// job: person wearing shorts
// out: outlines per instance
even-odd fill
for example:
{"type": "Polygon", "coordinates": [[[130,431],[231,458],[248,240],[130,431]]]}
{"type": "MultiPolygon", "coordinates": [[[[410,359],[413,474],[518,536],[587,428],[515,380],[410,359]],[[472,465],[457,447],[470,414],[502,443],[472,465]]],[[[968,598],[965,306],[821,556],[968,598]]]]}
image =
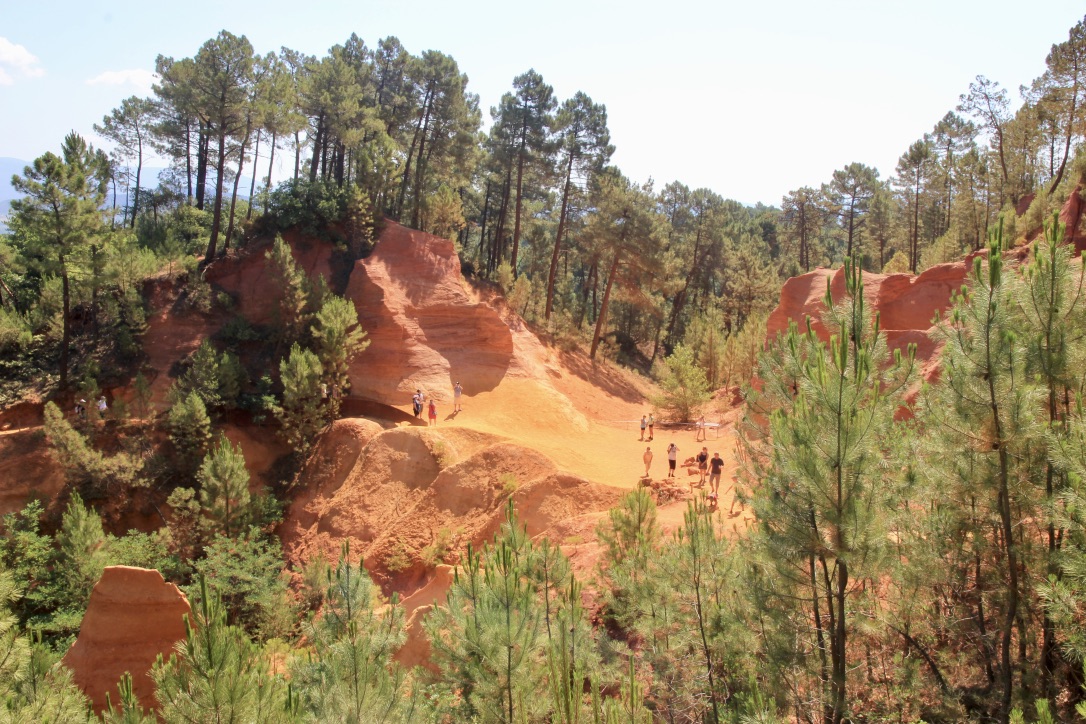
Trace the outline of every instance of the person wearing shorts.
{"type": "Polygon", "coordinates": [[[640,436],[639,440],[644,441],[645,434],[647,426],[647,419],[645,415],[643,415],[640,421],[640,436]]]}
{"type": "Polygon", "coordinates": [[[648,429],[648,440],[651,441],[653,440],[654,417],[651,412],[648,417],[647,423],[648,429]]]}
{"type": "Polygon", "coordinates": [[[708,466],[709,455],[707,451],[707,447],[703,447],[696,457],[696,460],[699,473],[699,487],[704,485],[706,478],[708,466]]]}
{"type": "Polygon", "coordinates": [[[461,404],[462,392],[462,388],[461,383],[457,381],[454,386],[454,412],[458,412],[462,409],[461,404]]]}
{"type": "Polygon", "coordinates": [[[711,498],[715,499],[719,493],[719,489],[721,473],[724,462],[718,452],[714,452],[713,456],[709,463],[710,472],[709,481],[711,492],[711,498]]]}
{"type": "Polygon", "coordinates": [[[668,462],[669,468],[668,477],[671,478],[675,477],[675,472],[677,460],[678,447],[674,443],[670,443],[667,450],[668,452],[668,462]]]}

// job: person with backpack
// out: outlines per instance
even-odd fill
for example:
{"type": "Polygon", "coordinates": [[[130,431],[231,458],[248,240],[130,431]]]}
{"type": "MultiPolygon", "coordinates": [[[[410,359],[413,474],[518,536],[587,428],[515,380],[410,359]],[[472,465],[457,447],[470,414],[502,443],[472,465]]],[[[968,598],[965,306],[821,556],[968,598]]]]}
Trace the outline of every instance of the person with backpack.
{"type": "Polygon", "coordinates": [[[415,418],[421,418],[421,413],[423,406],[423,397],[421,390],[417,389],[415,395],[412,397],[413,411],[415,418]]]}

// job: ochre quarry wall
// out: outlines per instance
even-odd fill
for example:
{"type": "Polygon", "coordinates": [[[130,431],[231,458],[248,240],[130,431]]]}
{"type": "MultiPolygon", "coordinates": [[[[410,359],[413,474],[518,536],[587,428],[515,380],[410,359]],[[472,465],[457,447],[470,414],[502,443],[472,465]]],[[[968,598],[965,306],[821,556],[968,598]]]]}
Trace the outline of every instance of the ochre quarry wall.
{"type": "MultiPolygon", "coordinates": [[[[904,352],[912,342],[917,346],[917,359],[922,365],[924,377],[930,380],[938,375],[938,346],[931,336],[935,318],[950,307],[952,295],[965,285],[968,271],[972,266],[972,256],[962,261],[934,266],[917,275],[863,273],[864,294],[869,310],[880,312],[880,328],[885,333],[889,349],[900,349],[904,352]]],[[[803,329],[809,316],[812,321],[812,328],[822,341],[828,341],[830,334],[822,322],[827,281],[835,304],[845,296],[844,270],[819,268],[803,275],[789,279],[783,286],[779,304],[769,317],[767,328],[767,342],[787,330],[793,320],[803,329]]]]}
{"type": "Polygon", "coordinates": [[[75,682],[91,700],[96,712],[105,709],[107,691],[115,704],[118,700],[117,683],[126,671],[132,674],[134,691],[142,706],[149,709],[155,706],[154,685],[148,673],[158,656],[170,657],[176,643],[185,638],[184,615],[190,613],[189,601],[174,584],[166,583],[157,570],[122,566],[106,567],[94,588],[76,640],[61,662],[72,670],[75,682]]]}
{"type": "Polygon", "coordinates": [[[453,383],[459,381],[468,397],[493,390],[505,377],[524,377],[546,380],[546,355],[538,340],[514,313],[481,299],[462,278],[459,261],[452,242],[389,221],[371,255],[356,263],[345,294],[355,303],[362,324],[372,344],[352,363],[350,395],[397,405],[406,405],[417,388],[441,402],[451,401],[453,383]]]}

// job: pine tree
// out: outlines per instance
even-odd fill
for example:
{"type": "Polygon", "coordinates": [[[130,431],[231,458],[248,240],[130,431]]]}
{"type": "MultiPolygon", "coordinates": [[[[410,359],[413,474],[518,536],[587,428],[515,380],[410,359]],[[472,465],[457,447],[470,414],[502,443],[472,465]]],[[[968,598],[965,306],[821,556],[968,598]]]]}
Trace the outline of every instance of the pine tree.
{"type": "Polygon", "coordinates": [[[10,608],[20,597],[18,587],[9,571],[0,569],[0,721],[5,723],[28,722],[72,722],[85,721],[87,717],[87,700],[73,683],[70,671],[57,661],[57,657],[41,644],[40,638],[31,642],[18,629],[10,608]]]}
{"type": "Polygon", "coordinates": [[[927,401],[927,424],[939,432],[942,453],[934,457],[928,471],[951,483],[945,513],[963,518],[971,532],[971,545],[977,549],[976,576],[983,591],[976,623],[985,632],[984,615],[991,615],[994,630],[985,641],[995,658],[994,687],[999,722],[1008,722],[1013,705],[1015,672],[1019,665],[1014,636],[1023,637],[1023,607],[1028,564],[1019,530],[1034,494],[1023,489],[1020,482],[1031,480],[1033,458],[1029,453],[1030,442],[1036,439],[1034,401],[1024,370],[1025,355],[1012,323],[1012,285],[1004,275],[1002,229],[993,234],[986,258],[975,258],[968,291],[956,296],[954,310],[938,330],[937,338],[943,342],[943,380],[927,401]]]}
{"type": "Polygon", "coordinates": [[[175,652],[167,661],[160,655],[150,674],[155,683],[160,715],[167,724],[199,722],[296,722],[286,684],[279,675],[273,675],[263,654],[247,637],[242,629],[227,625],[225,611],[215,596],[209,594],[205,583],[201,580],[199,602],[191,621],[186,614],[186,639],[177,644],[175,652]]]}
{"type": "Polygon", "coordinates": [[[542,683],[541,668],[543,616],[535,589],[528,577],[532,546],[516,519],[510,504],[506,522],[481,557],[469,548],[464,565],[455,571],[453,585],[448,594],[447,608],[438,608],[426,619],[425,626],[430,638],[435,662],[442,672],[442,681],[448,688],[461,690],[461,701],[452,716],[469,719],[473,716],[509,724],[529,718],[545,704],[535,695],[542,683]]]}
{"type": "Polygon", "coordinates": [[[60,385],[63,389],[68,384],[69,356],[71,341],[71,283],[70,274],[75,257],[87,248],[103,231],[103,216],[100,210],[105,199],[106,175],[101,158],[78,134],[72,132],[65,137],[60,156],[48,152],[25,169],[23,175],[13,177],[12,184],[25,197],[11,202],[14,226],[26,233],[26,243],[34,247],[27,255],[42,259],[44,273],[60,275],[62,290],[62,336],[60,352],[60,385]]]}
{"type": "Polygon", "coordinates": [[[171,440],[180,459],[182,472],[194,472],[206,454],[211,440],[211,422],[204,402],[198,391],[192,391],[173,405],[168,413],[167,422],[171,440]]]}
{"type": "Polygon", "coordinates": [[[350,561],[349,545],[345,542],[334,572],[329,569],[320,615],[309,628],[308,637],[314,646],[314,656],[307,661],[299,661],[292,675],[299,688],[305,712],[317,721],[332,721],[362,724],[369,721],[412,722],[418,714],[416,698],[409,688],[405,671],[391,659],[406,638],[402,609],[394,597],[391,605],[378,607],[378,594],[363,567],[350,561]]]}
{"type": "Polygon", "coordinates": [[[323,367],[317,355],[295,343],[291,349],[289,357],[280,361],[280,372],[284,389],[282,405],[275,408],[275,413],[281,424],[281,435],[286,443],[295,451],[306,452],[323,426],[321,407],[321,379],[324,372],[323,367]]]}
{"type": "MultiPolygon", "coordinates": [[[[1047,577],[1051,580],[1061,575],[1057,557],[1067,535],[1064,527],[1066,506],[1062,504],[1068,483],[1066,457],[1061,457],[1059,451],[1068,449],[1064,441],[1075,437],[1081,417],[1071,414],[1071,400],[1080,398],[1081,384],[1078,373],[1086,359],[1086,300],[1081,296],[1086,272],[1080,263],[1077,273],[1071,269],[1071,249],[1064,244],[1065,228],[1055,216],[1046,227],[1044,238],[1035,243],[1032,263],[1026,268],[1012,291],[1016,300],[1017,324],[1023,333],[1026,371],[1039,381],[1044,398],[1043,430],[1046,438],[1036,446],[1037,452],[1050,450],[1044,463],[1043,508],[1047,577]]],[[[1043,619],[1040,663],[1046,686],[1050,684],[1056,662],[1056,641],[1053,623],[1047,615],[1043,619]]]]}
{"type": "Polygon", "coordinates": [[[349,366],[353,358],[368,347],[370,342],[365,339],[366,334],[359,324],[358,315],[353,302],[331,294],[324,302],[317,315],[313,333],[317,348],[317,352],[323,371],[322,380],[328,391],[328,417],[333,419],[337,418],[342,397],[349,381],[349,366]]]}
{"type": "Polygon", "coordinates": [[[200,484],[200,500],[204,515],[208,518],[214,530],[229,537],[238,533],[248,517],[250,498],[248,486],[250,479],[240,445],[235,446],[221,433],[219,439],[204,459],[197,476],[200,484]]]}
{"type": "Polygon", "coordinates": [[[661,382],[662,394],[654,400],[654,405],[667,414],[669,419],[680,422],[690,421],[701,407],[711,399],[711,393],[705,372],[697,363],[692,349],[679,345],[667,359],[667,371],[661,382]]]}
{"type": "Polygon", "coordinates": [[[294,344],[301,341],[305,330],[309,323],[308,302],[308,284],[303,271],[298,268],[289,245],[284,242],[281,236],[277,235],[271,249],[265,254],[270,264],[273,287],[276,291],[276,321],[282,343],[294,344]]]}
{"type": "Polygon", "coordinates": [[[894,490],[890,465],[881,452],[894,434],[894,417],[914,371],[912,353],[889,355],[877,321],[867,313],[860,269],[849,260],[845,265],[846,296],[835,305],[827,285],[824,322],[831,335],[828,345],[817,340],[810,323],[802,336],[794,325],[761,364],[762,393],[754,392],[744,429],[746,451],[745,476],[753,491],[751,501],[759,528],[751,543],[758,562],[752,589],[763,615],[773,620],[792,650],[777,650],[771,658],[784,674],[817,661],[813,676],[819,717],[827,724],[838,724],[849,716],[849,640],[863,580],[876,580],[887,564],[884,510],[889,510],[894,490]]]}
{"type": "Polygon", "coordinates": [[[133,690],[132,677],[129,672],[125,672],[118,684],[118,698],[117,707],[114,704],[108,691],[106,695],[107,703],[106,710],[102,712],[102,724],[153,724],[156,720],[154,716],[145,712],[133,690]]]}
{"type": "Polygon", "coordinates": [[[119,452],[111,456],[107,456],[92,446],[84,435],[72,427],[55,403],[47,402],[44,409],[44,430],[57,460],[65,470],[70,482],[84,491],[88,496],[99,497],[112,493],[117,495],[129,486],[140,484],[138,462],[125,452],[119,452]]]}
{"type": "Polygon", "coordinates": [[[86,507],[77,493],[73,493],[62,517],[61,527],[56,536],[57,546],[56,559],[53,571],[56,588],[63,596],[57,601],[61,608],[80,614],[85,610],[93,588],[99,579],[109,559],[106,536],[99,516],[95,510],[86,507]]]}

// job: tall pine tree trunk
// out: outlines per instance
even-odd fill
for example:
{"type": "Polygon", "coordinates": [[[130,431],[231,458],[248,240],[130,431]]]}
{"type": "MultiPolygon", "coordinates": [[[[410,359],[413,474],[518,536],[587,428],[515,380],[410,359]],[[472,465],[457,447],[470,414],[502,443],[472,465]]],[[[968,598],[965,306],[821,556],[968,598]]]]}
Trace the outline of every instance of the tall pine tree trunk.
{"type": "Polygon", "coordinates": [[[196,184],[196,208],[204,211],[206,192],[206,178],[208,162],[208,158],[210,150],[210,135],[208,125],[201,121],[199,131],[197,157],[196,184]]]}
{"type": "Polygon", "coordinates": [[[567,170],[562,199],[559,222],[550,267],[547,285],[545,313],[545,320],[549,321],[552,313],[555,283],[562,241],[567,219],[569,197],[571,188],[572,172],[575,156],[574,152],[570,151],[567,166],[567,170]]]}
{"type": "Polygon", "coordinates": [[[132,211],[131,228],[135,228],[139,206],[141,177],[143,157],[142,140],[142,132],[137,129],[137,155],[136,184],[132,211]]]}
{"type": "Polygon", "coordinates": [[[234,227],[236,204],[238,188],[243,169],[245,152],[250,133],[250,126],[247,125],[245,135],[239,149],[239,155],[237,172],[233,183],[229,217],[227,230],[222,250],[224,254],[228,251],[234,227]]]}
{"type": "Polygon", "coordinates": [[[255,197],[255,193],[257,180],[257,162],[259,158],[259,147],[261,139],[261,130],[263,129],[258,128],[254,144],[253,159],[253,169],[251,181],[248,210],[247,208],[246,220],[251,220],[255,197]]]}
{"type": "MultiPolygon", "coordinates": [[[[593,337],[590,354],[590,359],[594,359],[600,340],[603,328],[605,324],[613,285],[622,254],[621,248],[616,250],[608,275],[605,289],[593,337]]],[[[623,231],[623,241],[625,234],[625,228],[623,231]]]]}
{"type": "Polygon", "coordinates": [[[1077,104],[1078,86],[1078,64],[1077,53],[1073,53],[1073,71],[1075,79],[1073,83],[1071,97],[1071,105],[1066,134],[1064,151],[1058,171],[1053,180],[1047,193],[1052,194],[1060,184],[1064,174],[1072,140],[1075,123],[1075,117],[1077,104]]]}
{"type": "Polygon", "coordinates": [[[60,378],[59,383],[61,390],[66,389],[68,384],[69,350],[71,338],[70,289],[69,277],[64,254],[59,254],[59,265],[61,273],[62,289],[62,343],[60,353],[60,378]]]}
{"type": "Polygon", "coordinates": [[[219,234],[221,226],[223,187],[226,153],[226,130],[221,130],[219,134],[216,188],[214,200],[212,228],[208,245],[202,265],[206,266],[214,261],[216,253],[219,234]]]}
{"type": "Polygon", "coordinates": [[[274,166],[274,161],[277,139],[277,134],[273,130],[269,153],[268,174],[265,189],[265,195],[263,207],[263,212],[267,212],[270,195],[271,182],[274,166]]]}
{"type": "Polygon", "coordinates": [[[515,203],[515,217],[512,252],[511,253],[511,264],[514,277],[517,278],[517,261],[521,229],[522,197],[522,188],[526,138],[522,137],[522,141],[520,150],[518,154],[517,171],[517,181],[515,203]]]}

